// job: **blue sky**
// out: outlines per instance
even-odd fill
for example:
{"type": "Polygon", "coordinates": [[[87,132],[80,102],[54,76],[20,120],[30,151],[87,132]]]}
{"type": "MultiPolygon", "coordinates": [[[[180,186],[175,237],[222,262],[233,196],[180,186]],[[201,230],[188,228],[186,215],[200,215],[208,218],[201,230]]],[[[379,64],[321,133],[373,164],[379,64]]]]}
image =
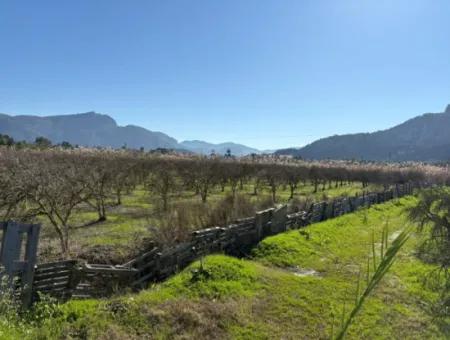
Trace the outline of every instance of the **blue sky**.
{"type": "Polygon", "coordinates": [[[234,141],[263,149],[299,146],[328,135],[383,129],[425,112],[441,112],[450,101],[450,0],[328,0],[202,0],[112,0],[40,1],[0,0],[0,113],[50,115],[94,111],[109,114],[121,125],[133,124],[164,132],[180,140],[199,139],[215,142],[234,141]]]}

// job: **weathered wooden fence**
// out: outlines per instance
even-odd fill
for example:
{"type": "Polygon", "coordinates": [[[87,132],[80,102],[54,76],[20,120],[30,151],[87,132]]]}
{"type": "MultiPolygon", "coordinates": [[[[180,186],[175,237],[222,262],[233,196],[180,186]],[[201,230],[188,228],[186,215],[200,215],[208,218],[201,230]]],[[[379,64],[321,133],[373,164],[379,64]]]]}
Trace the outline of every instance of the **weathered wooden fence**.
{"type": "Polygon", "coordinates": [[[220,252],[239,257],[248,255],[251,249],[265,237],[277,234],[287,230],[301,227],[352,212],[362,207],[366,207],[413,193],[413,184],[403,184],[382,192],[368,193],[351,197],[338,198],[328,202],[313,203],[309,210],[291,214],[287,214],[287,207],[284,205],[258,212],[254,217],[239,220],[225,228],[217,227],[199,230],[192,233],[191,241],[165,249],[154,247],[128,262],[119,266],[80,263],[76,261],[66,261],[40,264],[36,266],[34,277],[33,292],[34,297],[38,298],[39,293],[45,293],[60,299],[102,297],[126,289],[139,290],[147,287],[150,283],[162,281],[185,267],[200,257],[208,254],[220,252]]]}
{"type": "Polygon", "coordinates": [[[73,294],[73,291],[79,283],[76,277],[76,273],[75,266],[77,265],[77,261],[73,260],[64,261],[40,264],[41,265],[36,266],[34,278],[33,289],[34,295],[38,292],[45,294],[50,294],[55,297],[62,299],[70,298],[73,294]]]}

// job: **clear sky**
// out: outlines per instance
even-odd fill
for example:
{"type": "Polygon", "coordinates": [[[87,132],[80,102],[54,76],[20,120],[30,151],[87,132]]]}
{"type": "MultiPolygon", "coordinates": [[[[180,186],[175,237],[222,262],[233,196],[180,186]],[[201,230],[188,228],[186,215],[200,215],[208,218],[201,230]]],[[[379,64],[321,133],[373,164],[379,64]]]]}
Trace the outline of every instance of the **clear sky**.
{"type": "Polygon", "coordinates": [[[207,0],[0,0],[0,113],[50,115],[94,111],[109,114],[121,125],[133,124],[164,132],[178,139],[200,139],[212,142],[234,141],[263,149],[299,146],[327,135],[383,129],[425,112],[442,112],[450,100],[450,0],[444,0],[207,0]]]}

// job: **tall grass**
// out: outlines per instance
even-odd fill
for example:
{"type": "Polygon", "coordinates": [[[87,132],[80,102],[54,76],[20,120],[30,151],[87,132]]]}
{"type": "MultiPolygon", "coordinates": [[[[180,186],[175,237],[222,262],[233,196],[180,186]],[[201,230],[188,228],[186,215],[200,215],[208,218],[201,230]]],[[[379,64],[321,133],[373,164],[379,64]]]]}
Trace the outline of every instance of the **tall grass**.
{"type": "Polygon", "coordinates": [[[380,246],[380,256],[379,263],[377,263],[376,246],[374,240],[374,236],[372,236],[372,262],[369,256],[367,263],[366,278],[366,287],[362,293],[360,293],[360,289],[362,282],[362,273],[360,268],[358,278],[355,299],[355,303],[352,309],[348,315],[345,313],[345,304],[343,308],[341,326],[336,336],[332,333],[332,338],[339,340],[344,338],[351,324],[354,322],[355,318],[362,308],[366,300],[374,290],[392,266],[398,253],[409,238],[411,231],[412,230],[408,227],[400,233],[390,245],[388,245],[388,225],[386,224],[383,229],[380,246]],[[371,263],[375,270],[371,273],[371,263]]]}

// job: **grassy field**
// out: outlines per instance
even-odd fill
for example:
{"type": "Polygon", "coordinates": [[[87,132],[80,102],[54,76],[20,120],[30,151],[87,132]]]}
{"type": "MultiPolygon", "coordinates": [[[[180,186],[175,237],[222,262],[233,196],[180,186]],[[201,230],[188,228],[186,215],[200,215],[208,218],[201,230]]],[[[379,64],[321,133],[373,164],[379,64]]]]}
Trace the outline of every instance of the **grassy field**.
{"type": "MultiPolygon", "coordinates": [[[[408,224],[404,211],[416,201],[414,197],[406,197],[311,226],[265,239],[254,250],[252,258],[240,260],[219,254],[205,257],[202,271],[199,263],[195,263],[166,282],[139,293],[103,300],[72,301],[43,313],[47,316],[33,325],[4,327],[4,337],[11,336],[36,339],[78,338],[87,339],[221,339],[329,339],[334,324],[337,329],[344,304],[348,311],[353,302],[359,268],[365,264],[370,253],[372,233],[380,240],[383,226],[388,225],[391,239],[408,224]]],[[[422,284],[432,267],[422,262],[414,255],[420,236],[414,234],[402,250],[396,262],[369,300],[350,328],[348,339],[448,339],[448,324],[434,322],[428,312],[430,304],[437,298],[437,294],[422,284]]]]}
{"type": "MultiPolygon", "coordinates": [[[[151,227],[158,227],[161,222],[157,215],[155,206],[158,200],[142,187],[139,187],[131,193],[123,196],[121,205],[112,205],[108,207],[107,220],[99,223],[94,223],[98,217],[96,212],[89,206],[85,205],[78,208],[69,223],[75,228],[71,231],[71,247],[75,258],[88,252],[96,259],[121,263],[134,255],[133,251],[136,251],[136,245],[144,239],[152,237],[151,227]]],[[[294,198],[298,200],[303,200],[307,199],[316,201],[345,195],[350,196],[363,191],[361,183],[352,183],[337,187],[333,184],[331,188],[327,185],[324,191],[320,185],[318,192],[313,193],[314,189],[312,185],[300,185],[294,198]]],[[[41,260],[50,260],[59,256],[59,244],[53,229],[43,217],[41,221],[44,227],[40,245],[41,260]]],[[[265,208],[272,205],[271,194],[268,187],[262,187],[257,196],[253,195],[253,185],[247,184],[238,193],[244,196],[258,208],[265,208]]],[[[184,204],[185,209],[194,210],[192,204],[202,205],[200,197],[190,192],[181,192],[171,198],[171,204],[184,204]]],[[[223,193],[220,188],[216,187],[211,192],[204,209],[212,211],[227,195],[232,194],[227,186],[223,193]]],[[[288,202],[290,194],[289,188],[280,187],[277,196],[277,202],[282,203],[288,202]]],[[[378,186],[372,185],[363,190],[367,191],[380,190],[378,186]]],[[[191,228],[201,228],[200,222],[193,221],[191,228]]]]}

